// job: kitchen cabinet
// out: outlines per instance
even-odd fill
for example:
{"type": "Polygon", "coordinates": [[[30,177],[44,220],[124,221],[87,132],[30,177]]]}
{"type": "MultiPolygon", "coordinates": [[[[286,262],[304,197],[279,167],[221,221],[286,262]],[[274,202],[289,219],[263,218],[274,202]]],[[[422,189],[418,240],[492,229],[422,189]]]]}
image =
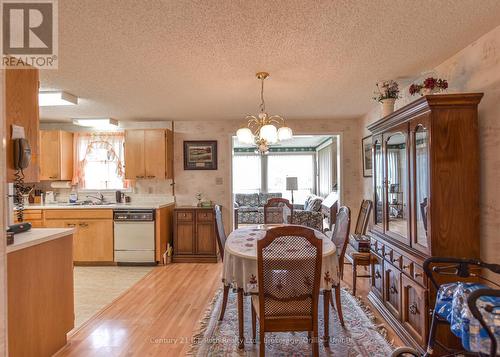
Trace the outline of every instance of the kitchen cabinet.
{"type": "MultiPolygon", "coordinates": [[[[44,227],[43,216],[43,212],[42,210],[34,209],[26,209],[28,210],[24,210],[23,217],[23,222],[29,222],[31,223],[33,228],[42,228],[44,227]]],[[[15,223],[20,223],[22,222],[18,220],[16,213],[16,211],[14,211],[14,219],[15,223]]]]}
{"type": "Polygon", "coordinates": [[[52,131],[40,130],[40,180],[72,180],[73,174],[73,133],[62,131],[52,131]]]}
{"type": "Polygon", "coordinates": [[[173,262],[217,262],[216,242],[215,231],[215,216],[212,208],[190,207],[178,207],[174,209],[174,251],[173,262]]]}
{"type": "Polygon", "coordinates": [[[9,303],[7,307],[8,323],[8,356],[52,356],[67,343],[67,333],[74,328],[74,297],[72,251],[72,241],[71,232],[61,237],[7,253],[6,259],[7,271],[6,292],[9,303]]]}
{"type": "Polygon", "coordinates": [[[24,128],[25,138],[28,141],[31,148],[31,161],[28,167],[23,170],[25,182],[39,182],[39,108],[38,103],[39,81],[39,69],[31,68],[25,69],[5,69],[5,113],[6,144],[7,182],[13,182],[15,172],[13,156],[14,150],[12,138],[12,125],[20,126],[24,128]]]}
{"type": "Polygon", "coordinates": [[[161,179],[172,178],[172,167],[173,160],[172,156],[173,152],[172,133],[170,130],[162,129],[149,129],[145,130],[125,130],[125,177],[128,179],[161,179]]]}
{"type": "Polygon", "coordinates": [[[112,210],[98,209],[93,210],[76,209],[74,210],[45,210],[45,227],[50,228],[74,228],[75,232],[73,236],[73,259],[76,265],[80,263],[109,264],[114,264],[113,229],[112,210]]]}
{"type": "Polygon", "coordinates": [[[167,243],[172,244],[172,232],[173,224],[172,226],[173,212],[173,205],[156,209],[155,226],[155,260],[159,263],[163,261],[163,256],[167,248],[167,243]]]}

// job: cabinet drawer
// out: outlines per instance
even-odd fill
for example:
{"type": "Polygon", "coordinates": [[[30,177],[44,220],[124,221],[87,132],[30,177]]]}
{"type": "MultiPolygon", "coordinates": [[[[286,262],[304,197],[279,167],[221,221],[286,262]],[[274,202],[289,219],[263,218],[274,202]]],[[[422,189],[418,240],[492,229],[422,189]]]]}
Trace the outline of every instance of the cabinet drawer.
{"type": "Polygon", "coordinates": [[[428,315],[426,312],[426,308],[427,290],[407,277],[403,275],[402,280],[402,292],[403,296],[402,298],[403,302],[402,311],[402,322],[406,328],[421,346],[427,342],[427,336],[426,336],[428,320],[428,315]]]}
{"type": "Polygon", "coordinates": [[[401,269],[402,261],[403,258],[401,254],[393,250],[392,253],[392,255],[390,259],[391,263],[396,267],[400,269],[401,269]]]}
{"type": "Polygon", "coordinates": [[[384,253],[384,246],[381,242],[377,242],[375,252],[376,253],[382,257],[383,257],[384,253]]]}
{"type": "Polygon", "coordinates": [[[390,262],[392,262],[393,251],[391,247],[385,246],[384,248],[383,255],[384,259],[390,262]]]}
{"type": "Polygon", "coordinates": [[[182,221],[193,221],[193,213],[191,212],[184,211],[180,211],[176,213],[176,216],[177,220],[182,221]]]}
{"type": "Polygon", "coordinates": [[[113,211],[109,209],[77,209],[51,209],[45,210],[45,218],[48,219],[108,219],[113,220],[113,211]]]}
{"type": "Polygon", "coordinates": [[[197,220],[202,221],[213,221],[213,212],[211,211],[200,211],[202,212],[197,212],[197,220]]]}
{"type": "Polygon", "coordinates": [[[384,301],[387,308],[397,319],[400,319],[401,303],[401,282],[400,284],[401,275],[400,271],[391,264],[384,262],[384,301]]]}
{"type": "Polygon", "coordinates": [[[402,261],[402,272],[411,277],[413,277],[414,264],[413,261],[408,258],[403,256],[402,261]]]}
{"type": "Polygon", "coordinates": [[[427,280],[425,277],[425,273],[423,269],[423,268],[416,264],[414,264],[413,273],[413,277],[415,281],[419,283],[423,286],[427,286],[426,282],[427,280]]]}

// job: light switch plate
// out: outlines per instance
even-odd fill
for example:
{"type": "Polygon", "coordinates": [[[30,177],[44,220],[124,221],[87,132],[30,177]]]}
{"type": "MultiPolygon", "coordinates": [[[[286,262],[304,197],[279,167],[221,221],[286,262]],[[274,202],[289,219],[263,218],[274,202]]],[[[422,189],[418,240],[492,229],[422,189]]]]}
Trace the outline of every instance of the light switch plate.
{"type": "Polygon", "coordinates": [[[223,183],[223,178],[221,177],[216,177],[215,182],[216,185],[222,185],[223,183]]]}

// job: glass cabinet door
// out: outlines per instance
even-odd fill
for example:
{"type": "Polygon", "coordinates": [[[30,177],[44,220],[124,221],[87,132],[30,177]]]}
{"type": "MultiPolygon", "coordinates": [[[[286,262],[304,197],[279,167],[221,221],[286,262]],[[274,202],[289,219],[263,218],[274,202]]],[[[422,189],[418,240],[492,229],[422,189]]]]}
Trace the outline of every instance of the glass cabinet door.
{"type": "Polygon", "coordinates": [[[373,174],[374,190],[374,221],[375,225],[379,227],[380,230],[383,230],[383,201],[384,191],[383,164],[382,141],[382,137],[374,138],[373,146],[374,170],[373,174]]]}
{"type": "Polygon", "coordinates": [[[409,178],[407,131],[408,126],[405,125],[403,130],[389,133],[384,136],[385,145],[386,191],[386,230],[389,235],[407,244],[410,244],[409,237],[409,190],[408,186],[409,178]]]}
{"type": "Polygon", "coordinates": [[[428,123],[425,119],[416,120],[411,123],[411,129],[413,145],[413,169],[414,175],[413,179],[414,193],[414,221],[414,232],[412,242],[412,246],[417,249],[424,252],[428,252],[428,236],[429,224],[428,213],[430,205],[429,188],[429,136],[428,123]]]}

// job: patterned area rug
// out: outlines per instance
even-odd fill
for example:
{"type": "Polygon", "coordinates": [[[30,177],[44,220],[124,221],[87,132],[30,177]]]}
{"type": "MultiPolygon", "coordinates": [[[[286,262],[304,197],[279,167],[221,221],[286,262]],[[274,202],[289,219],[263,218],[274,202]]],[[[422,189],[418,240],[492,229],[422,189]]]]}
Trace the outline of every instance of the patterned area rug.
{"type": "MultiPolygon", "coordinates": [[[[373,314],[356,298],[346,290],[342,289],[342,305],[346,327],[342,329],[335,310],[330,309],[330,345],[327,349],[320,342],[320,355],[324,356],[328,355],[346,357],[363,356],[389,356],[394,348],[385,339],[386,331],[383,327],[375,325],[373,314]]],[[[244,350],[238,350],[237,294],[230,292],[224,320],[219,323],[218,318],[222,301],[222,292],[218,291],[208,309],[198,332],[193,338],[193,343],[187,355],[200,356],[258,356],[258,341],[254,345],[251,340],[251,322],[250,301],[247,296],[245,303],[245,334],[246,342],[244,350]]],[[[299,333],[266,333],[266,356],[311,356],[311,347],[307,342],[307,332],[299,333]]],[[[320,296],[319,307],[319,317],[319,336],[323,336],[323,300],[320,296]]]]}

